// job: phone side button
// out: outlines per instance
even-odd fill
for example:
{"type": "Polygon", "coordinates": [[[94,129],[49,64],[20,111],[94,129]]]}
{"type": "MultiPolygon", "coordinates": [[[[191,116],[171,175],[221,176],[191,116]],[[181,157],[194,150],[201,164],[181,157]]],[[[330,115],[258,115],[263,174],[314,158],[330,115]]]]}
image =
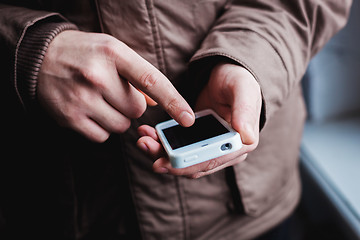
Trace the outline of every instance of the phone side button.
{"type": "Polygon", "coordinates": [[[193,155],[193,156],[188,157],[184,159],[184,162],[190,162],[195,160],[199,157],[197,155],[193,155]]]}

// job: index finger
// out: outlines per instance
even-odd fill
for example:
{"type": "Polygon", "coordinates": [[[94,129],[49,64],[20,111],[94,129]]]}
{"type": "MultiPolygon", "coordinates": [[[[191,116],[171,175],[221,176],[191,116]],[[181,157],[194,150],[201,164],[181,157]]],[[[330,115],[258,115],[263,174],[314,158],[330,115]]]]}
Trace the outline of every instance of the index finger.
{"type": "Polygon", "coordinates": [[[121,49],[122,54],[117,54],[119,55],[116,60],[116,67],[120,75],[124,77],[137,88],[144,92],[157,102],[167,113],[181,125],[185,127],[189,127],[194,123],[195,119],[194,113],[189,105],[172,84],[160,71],[147,61],[130,48],[125,45],[121,49]]]}

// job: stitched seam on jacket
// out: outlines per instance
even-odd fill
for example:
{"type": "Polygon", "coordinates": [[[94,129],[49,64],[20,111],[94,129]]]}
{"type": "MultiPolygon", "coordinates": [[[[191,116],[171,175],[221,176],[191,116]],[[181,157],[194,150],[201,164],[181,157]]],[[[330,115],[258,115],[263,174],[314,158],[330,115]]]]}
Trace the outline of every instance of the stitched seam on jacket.
{"type": "MultiPolygon", "coordinates": [[[[132,200],[134,205],[134,211],[136,215],[136,220],[138,224],[139,229],[141,238],[144,239],[146,235],[144,230],[143,228],[143,224],[140,223],[139,219],[141,218],[139,212],[138,201],[139,201],[134,190],[134,184],[132,179],[130,175],[130,169],[129,162],[126,160],[129,159],[129,153],[127,149],[124,144],[120,144],[122,152],[122,156],[123,156],[125,170],[128,174],[127,173],[127,178],[129,182],[129,188],[131,195],[132,200]]],[[[124,136],[120,136],[121,142],[124,143],[125,141],[124,136]]]]}
{"type": "Polygon", "coordinates": [[[160,35],[159,30],[159,28],[157,20],[154,9],[154,5],[153,0],[145,0],[147,12],[149,17],[150,24],[153,40],[157,63],[159,70],[165,74],[166,76],[166,69],[164,55],[163,46],[160,35]]]}
{"type": "Polygon", "coordinates": [[[100,27],[101,32],[104,33],[104,29],[103,20],[102,14],[100,10],[99,4],[99,0],[94,0],[95,2],[96,9],[97,11],[97,15],[100,27]]]}
{"type": "MultiPolygon", "coordinates": [[[[287,74],[287,80],[289,80],[289,72],[284,60],[281,56],[279,52],[275,46],[270,42],[260,33],[251,29],[242,28],[241,31],[250,33],[255,34],[258,36],[268,44],[278,57],[279,58],[281,63],[287,74]]],[[[189,60],[192,62],[200,59],[207,56],[211,55],[215,55],[218,53],[204,53],[206,54],[201,54],[189,60]]],[[[229,55],[219,52],[219,54],[229,57],[234,60],[242,64],[244,64],[241,60],[229,55]]],[[[252,73],[256,78],[256,76],[252,71],[252,73]]],[[[247,69],[250,70],[252,69],[247,69]]],[[[246,66],[245,64],[244,66],[246,66]]]]}
{"type": "MultiPolygon", "coordinates": [[[[262,83],[259,78],[258,74],[256,74],[250,66],[241,59],[239,59],[233,56],[229,53],[225,51],[223,51],[223,49],[216,48],[214,49],[207,49],[204,53],[197,55],[196,55],[190,59],[190,63],[193,62],[197,61],[203,58],[211,56],[222,56],[227,57],[237,62],[247,69],[255,78],[259,84],[262,90],[262,84],[262,83]]],[[[243,28],[242,27],[241,31],[248,32],[256,35],[264,41],[276,55],[277,56],[279,61],[284,69],[286,73],[287,87],[286,85],[287,92],[284,96],[286,99],[290,94],[290,80],[288,68],[287,68],[284,60],[281,56],[279,52],[273,44],[266,39],[262,34],[251,29],[243,28]]],[[[271,105],[266,103],[269,101],[265,96],[262,91],[262,96],[265,101],[263,101],[264,110],[265,116],[264,114],[265,118],[264,124],[262,126],[263,128],[266,123],[266,119],[268,118],[267,112],[268,113],[272,112],[271,105]]]]}
{"type": "MultiPolygon", "coordinates": [[[[297,190],[301,191],[299,183],[300,184],[298,172],[295,177],[291,177],[291,180],[287,182],[280,193],[279,194],[274,200],[274,204],[272,206],[273,208],[275,204],[280,204],[281,202],[282,206],[287,205],[292,205],[291,210],[289,206],[286,212],[284,209],[281,213],[287,212],[287,216],[293,212],[297,204],[298,204],[300,195],[297,190]],[[293,202],[294,198],[298,199],[295,203],[294,200],[293,202]]],[[[235,227],[228,231],[228,234],[223,236],[222,240],[229,239],[235,239],[238,235],[239,237],[241,230],[237,227],[235,227]]],[[[281,219],[278,217],[276,220],[281,222],[281,219]]],[[[268,212],[270,208],[269,207],[265,213],[269,213],[268,212]]],[[[248,223],[252,221],[251,218],[248,222],[248,223]]],[[[248,237],[244,237],[248,239],[250,238],[248,237]]]]}
{"type": "Polygon", "coordinates": [[[183,226],[183,240],[190,239],[189,235],[188,226],[186,219],[186,209],[184,195],[183,190],[181,186],[181,179],[178,177],[174,177],[175,179],[176,188],[178,196],[180,208],[182,220],[183,226]]]}

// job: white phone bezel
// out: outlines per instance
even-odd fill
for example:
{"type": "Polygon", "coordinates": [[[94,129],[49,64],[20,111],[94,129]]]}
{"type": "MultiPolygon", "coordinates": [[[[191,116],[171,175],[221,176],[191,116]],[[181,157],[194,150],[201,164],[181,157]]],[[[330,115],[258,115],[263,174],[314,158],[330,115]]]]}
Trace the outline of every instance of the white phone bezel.
{"type": "Polygon", "coordinates": [[[208,109],[195,113],[195,117],[198,118],[210,114],[214,116],[229,132],[218,136],[207,139],[182,147],[173,150],[170,145],[162,130],[179,124],[174,120],[170,120],[157,124],[155,127],[160,140],[168,156],[172,166],[175,168],[182,168],[190,166],[212,159],[234,152],[238,150],[242,147],[241,139],[239,133],[234,130],[227,122],[217,115],[212,109],[208,109]],[[221,147],[225,144],[231,144],[231,149],[222,150],[221,147]]]}

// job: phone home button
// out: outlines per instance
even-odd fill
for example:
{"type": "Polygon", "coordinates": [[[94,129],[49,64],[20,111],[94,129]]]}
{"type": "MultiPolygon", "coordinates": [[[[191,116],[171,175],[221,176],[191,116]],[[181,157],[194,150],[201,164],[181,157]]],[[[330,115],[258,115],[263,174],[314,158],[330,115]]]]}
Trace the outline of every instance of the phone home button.
{"type": "Polygon", "coordinates": [[[193,155],[193,156],[188,157],[184,159],[184,162],[190,162],[195,160],[199,157],[197,155],[193,155]]]}

